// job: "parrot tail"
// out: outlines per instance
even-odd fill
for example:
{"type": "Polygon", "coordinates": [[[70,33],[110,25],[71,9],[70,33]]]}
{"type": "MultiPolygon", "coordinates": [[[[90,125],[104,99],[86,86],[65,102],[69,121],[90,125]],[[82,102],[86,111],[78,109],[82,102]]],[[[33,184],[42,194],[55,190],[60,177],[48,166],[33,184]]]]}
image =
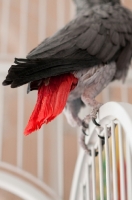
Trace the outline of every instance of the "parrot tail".
{"type": "Polygon", "coordinates": [[[63,111],[64,108],[69,94],[71,90],[73,90],[77,84],[78,80],[79,79],[75,78],[73,74],[63,74],[65,75],[61,75],[44,79],[38,90],[38,98],[34,109],[27,125],[25,129],[24,134],[27,135],[36,130],[40,129],[42,125],[42,124],[46,124],[52,120],[63,111]]]}

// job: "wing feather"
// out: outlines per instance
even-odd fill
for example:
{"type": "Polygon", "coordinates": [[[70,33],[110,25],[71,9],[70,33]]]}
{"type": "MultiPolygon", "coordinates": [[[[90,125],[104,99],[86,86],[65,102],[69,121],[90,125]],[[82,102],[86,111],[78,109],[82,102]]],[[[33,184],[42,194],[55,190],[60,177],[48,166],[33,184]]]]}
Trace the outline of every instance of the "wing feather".
{"type": "Polygon", "coordinates": [[[100,50],[104,43],[106,39],[106,36],[98,34],[94,41],[93,42],[90,46],[91,47],[87,48],[88,53],[90,53],[92,55],[96,55],[100,50]]]}
{"type": "Polygon", "coordinates": [[[92,44],[94,40],[95,40],[98,33],[97,30],[92,29],[94,28],[89,28],[87,31],[80,36],[79,36],[77,40],[77,44],[76,44],[79,48],[84,49],[85,49],[92,44]]]}

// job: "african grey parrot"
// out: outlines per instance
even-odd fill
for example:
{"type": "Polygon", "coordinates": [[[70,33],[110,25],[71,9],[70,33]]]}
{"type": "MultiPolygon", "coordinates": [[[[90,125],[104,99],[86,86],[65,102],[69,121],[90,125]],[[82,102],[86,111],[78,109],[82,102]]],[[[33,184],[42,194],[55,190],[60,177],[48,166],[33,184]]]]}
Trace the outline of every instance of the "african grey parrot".
{"type": "MultiPolygon", "coordinates": [[[[38,89],[38,98],[37,103],[25,130],[25,134],[28,134],[41,127],[42,124],[47,123],[53,119],[64,110],[70,124],[82,126],[83,133],[88,126],[89,120],[93,119],[94,123],[98,125],[95,120],[96,116],[101,104],[96,101],[95,98],[109,83],[115,80],[120,79],[124,80],[127,74],[132,56],[132,12],[122,6],[118,0],[88,0],[74,0],[77,7],[77,17],[51,37],[46,39],[27,55],[26,59],[15,58],[15,65],[12,65],[9,70],[5,80],[3,81],[3,85],[11,85],[12,89],[18,87],[24,84],[28,83],[28,92],[35,89],[38,89]],[[85,105],[90,105],[93,111],[82,120],[78,116],[80,109],[85,105]]],[[[83,135],[82,140],[82,145],[85,150],[88,150],[85,144],[83,135]]]]}

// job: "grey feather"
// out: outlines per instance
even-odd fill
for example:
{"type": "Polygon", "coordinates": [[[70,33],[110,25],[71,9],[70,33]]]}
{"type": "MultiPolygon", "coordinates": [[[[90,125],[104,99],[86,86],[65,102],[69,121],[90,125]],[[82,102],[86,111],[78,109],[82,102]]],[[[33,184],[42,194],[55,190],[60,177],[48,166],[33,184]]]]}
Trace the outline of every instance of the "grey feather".
{"type": "Polygon", "coordinates": [[[125,36],[123,33],[120,33],[119,39],[120,37],[120,42],[121,46],[125,47],[126,43],[125,36]]]}
{"type": "Polygon", "coordinates": [[[79,48],[86,49],[95,39],[98,33],[96,29],[95,31],[94,29],[90,27],[87,31],[80,36],[78,38],[77,44],[76,44],[79,48]]]}
{"type": "Polygon", "coordinates": [[[87,48],[88,53],[90,53],[92,55],[96,55],[100,50],[104,43],[106,39],[106,36],[98,34],[96,38],[90,46],[90,47],[87,48]]]}
{"type": "Polygon", "coordinates": [[[119,45],[120,41],[119,40],[119,33],[114,31],[110,31],[110,35],[112,43],[115,45],[119,45]]]}
{"type": "Polygon", "coordinates": [[[112,56],[113,58],[114,56],[118,51],[120,48],[119,44],[118,46],[113,46],[111,50],[107,55],[108,56],[104,57],[104,62],[108,62],[106,61],[111,60],[112,56]]]}
{"type": "Polygon", "coordinates": [[[104,61],[104,59],[108,56],[111,51],[113,47],[113,44],[111,42],[107,42],[106,40],[106,44],[105,42],[101,49],[99,53],[97,55],[98,58],[104,61]]]}

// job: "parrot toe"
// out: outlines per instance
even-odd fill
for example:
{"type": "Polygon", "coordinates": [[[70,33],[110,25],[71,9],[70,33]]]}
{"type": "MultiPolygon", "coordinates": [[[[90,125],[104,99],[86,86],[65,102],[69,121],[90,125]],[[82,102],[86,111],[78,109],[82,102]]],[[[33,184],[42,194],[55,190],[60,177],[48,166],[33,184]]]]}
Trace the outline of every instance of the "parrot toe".
{"type": "Polygon", "coordinates": [[[100,135],[97,136],[102,140],[105,140],[105,137],[100,135]]]}
{"type": "Polygon", "coordinates": [[[89,126],[83,119],[82,121],[82,133],[87,136],[89,135],[87,134],[86,133],[86,132],[89,127],[89,126]]]}
{"type": "Polygon", "coordinates": [[[86,134],[86,129],[84,128],[82,128],[82,133],[86,136],[88,136],[88,134],[86,134]]]}
{"type": "Polygon", "coordinates": [[[97,126],[100,126],[100,124],[96,122],[96,119],[94,118],[92,118],[93,123],[97,126]]]}
{"type": "MultiPolygon", "coordinates": [[[[96,149],[95,151],[95,155],[93,156],[97,157],[99,153],[96,149]]],[[[89,150],[89,155],[92,156],[91,150],[89,150]]]]}

